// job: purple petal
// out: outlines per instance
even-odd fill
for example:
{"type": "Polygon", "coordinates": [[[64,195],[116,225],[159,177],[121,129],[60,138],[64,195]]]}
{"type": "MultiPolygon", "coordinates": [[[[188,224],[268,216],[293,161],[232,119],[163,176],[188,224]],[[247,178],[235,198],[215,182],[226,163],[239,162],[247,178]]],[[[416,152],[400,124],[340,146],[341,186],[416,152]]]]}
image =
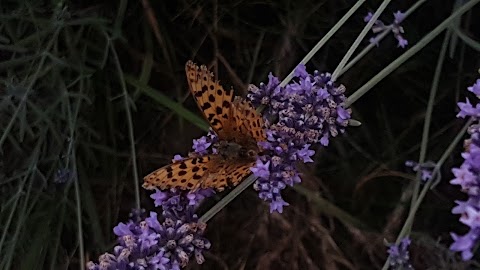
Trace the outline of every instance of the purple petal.
{"type": "Polygon", "coordinates": [[[480,79],[477,79],[475,83],[475,84],[470,87],[466,88],[469,89],[467,90],[473,93],[478,96],[480,96],[480,79]]]}
{"type": "Polygon", "coordinates": [[[302,64],[300,64],[295,68],[294,72],[294,76],[296,77],[305,78],[309,75],[308,74],[306,70],[306,66],[302,64]]]}
{"type": "Polygon", "coordinates": [[[373,14],[372,12],[368,12],[366,16],[365,16],[363,20],[364,20],[365,23],[367,23],[372,19],[373,15],[373,14]]]}
{"type": "Polygon", "coordinates": [[[396,24],[400,24],[405,18],[405,13],[401,12],[402,11],[398,11],[393,14],[394,16],[394,21],[396,24]]]}
{"type": "Polygon", "coordinates": [[[282,213],[283,211],[283,206],[288,206],[289,204],[282,199],[277,200],[273,201],[270,204],[270,213],[274,213],[272,212],[277,211],[278,213],[282,213]]]}
{"type": "Polygon", "coordinates": [[[128,225],[121,222],[116,226],[115,226],[113,230],[115,235],[119,236],[119,237],[127,235],[133,235],[133,233],[128,225]]]}
{"type": "Polygon", "coordinates": [[[270,167],[270,161],[268,161],[264,164],[260,159],[257,159],[255,166],[249,169],[253,172],[253,173],[255,176],[260,177],[266,179],[270,176],[269,165],[270,167]]]}

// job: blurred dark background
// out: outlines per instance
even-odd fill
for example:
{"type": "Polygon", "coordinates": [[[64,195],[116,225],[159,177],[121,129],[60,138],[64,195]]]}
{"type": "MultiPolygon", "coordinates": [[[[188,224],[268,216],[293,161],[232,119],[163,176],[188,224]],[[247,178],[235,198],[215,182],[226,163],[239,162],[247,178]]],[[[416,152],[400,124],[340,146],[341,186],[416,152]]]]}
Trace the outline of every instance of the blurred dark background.
{"type": "MultiPolygon", "coordinates": [[[[78,267],[77,213],[82,219],[83,248],[91,261],[112,248],[115,241],[111,228],[125,220],[136,203],[128,121],[132,122],[139,180],[154,169],[169,163],[174,154],[186,154],[191,148],[191,142],[205,133],[184,114],[175,112],[179,105],[200,116],[187,87],[184,71],[185,62],[190,59],[210,67],[225,87],[234,86],[237,95],[246,96],[246,85],[267,82],[269,71],[280,78],[286,76],[335,23],[345,14],[355,1],[142,1],[0,1],[0,36],[0,126],[2,130],[0,172],[2,243],[16,269],[62,269],[78,267]],[[79,200],[83,211],[77,212],[79,200]]],[[[253,189],[248,189],[209,222],[206,237],[213,243],[203,266],[191,264],[189,269],[381,269],[386,257],[385,241],[394,242],[408,212],[414,174],[405,167],[405,161],[418,159],[425,113],[434,72],[444,38],[443,32],[418,53],[395,70],[352,105],[353,118],[361,122],[361,127],[349,127],[346,134],[332,140],[328,148],[318,148],[315,162],[302,167],[304,193],[287,188],[285,198],[290,204],[282,214],[270,214],[268,205],[261,201],[253,189]]],[[[411,252],[414,269],[474,269],[475,263],[463,263],[449,250],[451,230],[462,234],[466,229],[451,212],[455,200],[466,199],[458,187],[450,185],[451,167],[461,164],[461,144],[443,165],[441,183],[428,193],[414,221],[411,252]]],[[[455,118],[458,103],[468,95],[465,89],[479,77],[479,51],[453,34],[443,67],[432,119],[426,159],[437,161],[465,122],[455,118]]],[[[456,1],[427,1],[402,23],[409,46],[400,49],[391,34],[337,80],[347,86],[347,97],[414,45],[452,13],[456,1]]],[[[363,18],[369,11],[375,11],[382,1],[367,1],[307,64],[308,71],[332,72],[365,25],[363,18]]],[[[478,5],[451,26],[475,41],[480,39],[478,5]]],[[[417,1],[392,1],[380,18],[386,25],[393,21],[393,12],[409,9],[417,1]]],[[[141,206],[153,210],[150,192],[140,189],[141,206]]],[[[220,194],[208,200],[199,211],[205,211],[224,195],[220,194]]],[[[368,44],[371,31],[359,50],[368,44]]]]}

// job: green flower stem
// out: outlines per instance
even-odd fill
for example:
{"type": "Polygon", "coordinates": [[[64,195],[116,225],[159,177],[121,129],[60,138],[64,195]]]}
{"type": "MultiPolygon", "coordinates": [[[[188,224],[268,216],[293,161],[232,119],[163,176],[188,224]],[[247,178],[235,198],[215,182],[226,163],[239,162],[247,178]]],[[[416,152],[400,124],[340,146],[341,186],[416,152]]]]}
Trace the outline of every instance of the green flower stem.
{"type": "Polygon", "coordinates": [[[206,223],[207,222],[227,205],[240,194],[248,187],[252,185],[257,179],[257,177],[252,174],[243,181],[234,189],[217,203],[203,215],[199,218],[199,221],[202,222],[206,223]]]}
{"type": "MultiPolygon", "coordinates": [[[[409,232],[418,209],[429,189],[433,188],[440,180],[440,168],[448,157],[449,157],[455,147],[460,141],[463,137],[463,136],[467,131],[468,127],[473,123],[473,119],[469,119],[447,148],[433,170],[432,176],[433,179],[429,181],[424,185],[422,190],[418,196],[418,198],[415,203],[412,207],[395,242],[396,244],[400,243],[401,239],[405,237],[409,232]]],[[[387,270],[390,263],[390,256],[383,267],[382,270],[387,270]]]]}
{"type": "MultiPolygon", "coordinates": [[[[305,65],[323,46],[339,29],[353,14],[366,0],[359,0],[329,31],[325,35],[303,59],[298,63],[305,65]]],[[[294,68],[282,81],[280,84],[280,88],[286,86],[294,76],[294,68]]]]}
{"type": "Polygon", "coordinates": [[[395,60],[371,79],[359,89],[352,94],[346,101],[346,106],[348,107],[365,94],[374,86],[393,71],[423,48],[429,43],[451,24],[456,18],[462,15],[469,10],[480,1],[480,0],[472,0],[465,4],[457,10],[434,29],[416,44],[395,60]]]}
{"type": "MultiPolygon", "coordinates": [[[[405,222],[396,240],[396,244],[400,243],[401,239],[403,239],[409,232],[413,224],[414,217],[428,190],[430,189],[440,181],[440,169],[444,162],[450,155],[455,147],[460,141],[473,121],[471,118],[469,121],[467,121],[461,131],[459,132],[443,154],[439,161],[434,168],[432,174],[432,178],[430,181],[426,182],[417,199],[414,204],[413,204],[405,222]]],[[[383,270],[387,270],[390,262],[390,256],[386,261],[382,269],[383,270]]]]}
{"type": "Polygon", "coordinates": [[[335,82],[339,75],[339,74],[360,44],[370,30],[373,25],[384,10],[391,1],[392,0],[384,0],[382,3],[373,15],[369,22],[367,23],[358,36],[336,68],[332,74],[331,80],[335,82]]]}
{"type": "Polygon", "coordinates": [[[131,115],[130,107],[132,103],[131,99],[128,93],[126,85],[125,80],[118,56],[114,46],[110,41],[110,47],[119,78],[123,94],[124,108],[125,108],[128,128],[128,134],[130,143],[131,157],[133,167],[132,172],[134,180],[135,198],[135,203],[136,209],[140,209],[140,194],[138,173],[136,157],[136,153],[133,128],[133,123],[131,115]]]}
{"type": "MultiPolygon", "coordinates": [[[[422,165],[425,161],[428,144],[428,140],[430,132],[429,131],[436,95],[438,88],[441,72],[443,65],[449,42],[448,42],[451,36],[451,30],[448,30],[445,35],[435,71],[433,80],[427,105],[421,143],[419,156],[418,163],[422,165]]],[[[418,170],[416,176],[416,180],[414,184],[412,196],[411,201],[411,205],[414,205],[418,197],[418,193],[422,182],[421,179],[421,170],[418,170]]]]}
{"type": "MultiPolygon", "coordinates": [[[[339,72],[338,77],[339,77],[347,71],[353,66],[368,53],[371,49],[375,47],[375,44],[371,43],[365,47],[358,55],[354,57],[354,59],[347,63],[339,72]]],[[[419,7],[427,0],[420,0],[410,7],[405,13],[405,19],[419,7]]],[[[390,27],[389,27],[375,37],[380,42],[386,36],[391,32],[392,28],[390,27]]]]}

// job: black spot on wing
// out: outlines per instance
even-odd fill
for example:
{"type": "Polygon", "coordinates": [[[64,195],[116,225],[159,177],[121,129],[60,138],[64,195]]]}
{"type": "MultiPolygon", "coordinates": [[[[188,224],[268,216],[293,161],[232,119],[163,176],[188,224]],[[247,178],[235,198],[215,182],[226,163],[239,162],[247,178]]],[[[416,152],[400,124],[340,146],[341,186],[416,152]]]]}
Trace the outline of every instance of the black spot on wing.
{"type": "Polygon", "coordinates": [[[204,111],[212,107],[210,103],[204,103],[201,108],[203,109],[201,110],[205,110],[204,111]]]}
{"type": "Polygon", "coordinates": [[[215,102],[215,96],[211,94],[210,94],[208,98],[209,101],[211,102],[215,102]]]}

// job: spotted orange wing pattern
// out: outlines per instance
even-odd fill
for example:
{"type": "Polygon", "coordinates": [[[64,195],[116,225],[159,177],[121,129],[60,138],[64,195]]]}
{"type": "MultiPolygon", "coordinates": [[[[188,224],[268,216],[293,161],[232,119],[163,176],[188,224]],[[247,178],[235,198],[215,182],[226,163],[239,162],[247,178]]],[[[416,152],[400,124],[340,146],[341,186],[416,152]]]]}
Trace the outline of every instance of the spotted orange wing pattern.
{"type": "Polygon", "coordinates": [[[251,174],[250,168],[253,166],[255,162],[253,162],[242,160],[229,161],[221,160],[215,163],[213,162],[211,163],[212,167],[211,169],[212,173],[211,172],[202,183],[202,188],[214,188],[220,191],[229,186],[235,186],[239,184],[246,177],[251,174]]]}
{"type": "Polygon", "coordinates": [[[185,69],[189,88],[205,118],[221,140],[230,140],[235,136],[232,132],[232,122],[231,115],[233,96],[233,89],[226,91],[215,78],[212,72],[209,71],[205,65],[198,66],[191,61],[187,61],[185,69]]]}
{"type": "Polygon", "coordinates": [[[182,190],[192,190],[211,188],[221,191],[228,186],[235,186],[251,173],[250,168],[255,162],[247,162],[240,160],[233,163],[225,160],[218,155],[207,155],[202,157],[190,158],[174,163],[165,166],[156,170],[145,177],[143,187],[146,189],[153,189],[156,187],[163,189],[178,188],[182,190]]]}
{"type": "MultiPolygon", "coordinates": [[[[189,60],[186,65],[186,73],[190,90],[204,116],[218,136],[220,140],[233,141],[243,146],[252,145],[256,146],[256,142],[265,140],[264,124],[261,117],[249,102],[238,97],[233,100],[233,90],[225,91],[210,71],[203,65],[199,67],[189,60]]],[[[237,160],[225,159],[220,155],[213,154],[200,157],[186,159],[163,167],[151,173],[145,177],[143,186],[148,190],[157,187],[161,189],[178,188],[185,190],[195,190],[199,188],[214,188],[220,191],[229,186],[235,186],[251,173],[250,168],[255,164],[250,160],[237,160]]]]}
{"type": "Polygon", "coordinates": [[[175,187],[183,190],[190,189],[197,189],[201,180],[208,176],[208,165],[212,158],[212,155],[207,155],[205,156],[185,159],[162,167],[144,177],[144,182],[143,187],[147,189],[153,189],[158,186],[161,189],[167,189],[175,187]]]}
{"type": "MultiPolygon", "coordinates": [[[[235,122],[232,126],[232,130],[238,135],[232,139],[237,143],[244,146],[256,146],[257,142],[265,141],[266,138],[263,119],[255,110],[251,103],[239,97],[235,97],[232,108],[232,116],[235,122]]],[[[216,181],[208,177],[205,181],[204,186],[209,187],[215,186],[216,182],[222,183],[226,183],[231,186],[236,186],[246,177],[251,174],[250,168],[254,166],[255,161],[245,160],[230,160],[223,163],[219,163],[215,169],[216,173],[216,181]]]]}
{"type": "Polygon", "coordinates": [[[253,139],[257,142],[265,141],[266,139],[265,129],[263,119],[251,104],[251,103],[246,100],[239,97],[235,97],[233,104],[233,116],[235,120],[235,129],[242,135],[235,138],[235,139],[239,144],[243,144],[242,140],[249,139],[253,139]]]}

